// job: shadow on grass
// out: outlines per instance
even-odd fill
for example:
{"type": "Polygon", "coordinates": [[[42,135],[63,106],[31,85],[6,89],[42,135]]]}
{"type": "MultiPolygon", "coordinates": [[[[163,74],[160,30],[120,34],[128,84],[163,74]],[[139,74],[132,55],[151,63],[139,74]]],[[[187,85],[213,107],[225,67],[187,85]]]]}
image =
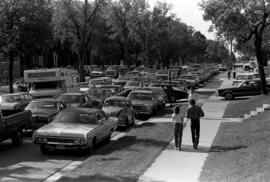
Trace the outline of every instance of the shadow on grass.
{"type": "Polygon", "coordinates": [[[87,176],[81,176],[77,178],[63,177],[58,181],[69,182],[87,182],[91,181],[96,182],[137,182],[137,177],[133,177],[117,176],[107,176],[100,174],[95,174],[97,175],[87,176]]]}
{"type": "Polygon", "coordinates": [[[152,139],[148,139],[138,138],[135,136],[125,136],[115,141],[113,141],[109,144],[101,147],[101,144],[98,145],[96,149],[93,153],[93,155],[97,154],[98,155],[108,155],[116,151],[123,151],[140,152],[144,152],[140,150],[140,147],[132,148],[133,145],[140,146],[152,146],[164,148],[165,147],[169,144],[167,143],[169,142],[152,139]]]}
{"type": "Polygon", "coordinates": [[[232,146],[228,147],[224,146],[212,146],[210,150],[210,152],[224,152],[228,151],[237,150],[245,148],[247,148],[247,146],[241,145],[237,146],[232,146]]]}

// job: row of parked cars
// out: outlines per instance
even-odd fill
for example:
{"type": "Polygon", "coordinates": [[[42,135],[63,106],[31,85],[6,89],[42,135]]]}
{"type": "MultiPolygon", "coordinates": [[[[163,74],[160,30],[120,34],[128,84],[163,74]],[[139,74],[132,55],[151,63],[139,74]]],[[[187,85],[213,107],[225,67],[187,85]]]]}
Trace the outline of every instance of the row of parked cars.
{"type": "MultiPolygon", "coordinates": [[[[81,84],[80,92],[68,93],[64,93],[56,98],[34,99],[31,95],[26,92],[11,94],[7,94],[0,96],[1,110],[1,118],[7,125],[0,125],[0,141],[8,138],[12,138],[12,142],[17,145],[22,143],[23,131],[26,129],[33,129],[33,142],[40,145],[41,152],[45,154],[52,149],[81,149],[90,153],[98,142],[105,140],[109,142],[113,132],[120,126],[128,127],[134,125],[136,115],[141,114],[152,116],[166,107],[166,103],[171,102],[175,102],[180,99],[186,99],[188,95],[186,88],[180,88],[173,84],[179,81],[175,80],[160,82],[153,81],[145,82],[141,79],[146,76],[140,76],[140,79],[132,75],[133,79],[114,79],[107,77],[101,77],[92,79],[86,84],[81,84]]],[[[146,74],[146,70],[142,68],[140,74],[146,74]]],[[[216,72],[211,69],[213,75],[216,72]]]]}

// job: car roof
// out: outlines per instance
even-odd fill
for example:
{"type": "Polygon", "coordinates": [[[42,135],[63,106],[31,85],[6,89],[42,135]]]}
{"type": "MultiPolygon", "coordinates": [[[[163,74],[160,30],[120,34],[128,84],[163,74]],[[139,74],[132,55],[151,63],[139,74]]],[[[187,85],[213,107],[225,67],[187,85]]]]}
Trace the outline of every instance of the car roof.
{"type": "Polygon", "coordinates": [[[105,100],[129,100],[125,97],[121,96],[112,96],[110,97],[109,97],[105,100]]]}
{"type": "Polygon", "coordinates": [[[13,96],[20,95],[27,94],[31,95],[29,93],[21,92],[17,93],[14,93],[4,94],[0,96],[13,96]]]}
{"type": "Polygon", "coordinates": [[[133,93],[147,93],[151,94],[155,92],[151,90],[134,90],[130,92],[133,93]]]}
{"type": "Polygon", "coordinates": [[[55,102],[59,102],[59,100],[57,99],[49,98],[45,98],[43,99],[36,99],[31,101],[33,102],[37,102],[44,101],[55,102]]]}
{"type": "Polygon", "coordinates": [[[63,111],[67,111],[68,112],[73,111],[77,111],[81,112],[94,113],[102,110],[94,108],[88,108],[78,107],[76,108],[68,108],[63,111]]]}
{"type": "Polygon", "coordinates": [[[61,94],[62,95],[85,95],[85,93],[77,92],[70,92],[61,94]]]}

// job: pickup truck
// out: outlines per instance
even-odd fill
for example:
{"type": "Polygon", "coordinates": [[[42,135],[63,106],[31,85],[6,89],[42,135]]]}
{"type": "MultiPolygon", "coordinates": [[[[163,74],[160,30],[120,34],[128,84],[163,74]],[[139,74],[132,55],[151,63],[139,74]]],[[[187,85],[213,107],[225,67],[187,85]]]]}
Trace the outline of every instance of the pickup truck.
{"type": "Polygon", "coordinates": [[[31,111],[17,110],[1,110],[0,108],[0,142],[11,138],[13,145],[21,145],[23,140],[23,130],[28,128],[29,125],[32,117],[31,111]]]}

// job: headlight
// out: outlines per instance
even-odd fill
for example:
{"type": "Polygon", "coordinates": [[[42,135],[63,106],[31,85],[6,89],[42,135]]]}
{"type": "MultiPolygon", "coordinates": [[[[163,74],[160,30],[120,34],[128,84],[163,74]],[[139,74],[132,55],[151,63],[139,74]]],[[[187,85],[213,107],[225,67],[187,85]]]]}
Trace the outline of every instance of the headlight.
{"type": "Polygon", "coordinates": [[[76,139],[75,138],[74,143],[78,145],[82,145],[86,144],[87,140],[86,142],[86,139],[76,139]]]}

